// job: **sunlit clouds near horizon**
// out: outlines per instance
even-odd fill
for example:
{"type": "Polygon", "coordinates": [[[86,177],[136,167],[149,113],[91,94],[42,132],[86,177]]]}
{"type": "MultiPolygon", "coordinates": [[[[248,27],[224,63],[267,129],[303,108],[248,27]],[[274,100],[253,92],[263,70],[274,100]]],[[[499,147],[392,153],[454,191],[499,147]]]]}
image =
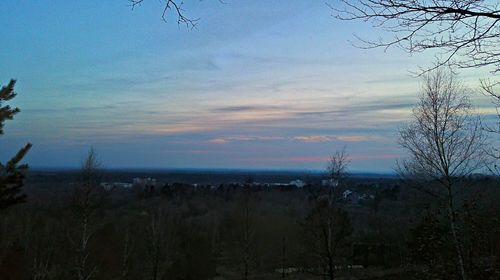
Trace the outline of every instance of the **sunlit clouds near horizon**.
{"type": "MultiPolygon", "coordinates": [[[[242,168],[265,169],[323,169],[331,153],[345,146],[351,157],[353,171],[390,172],[396,159],[404,156],[397,144],[397,129],[407,120],[416,101],[420,82],[411,72],[433,61],[430,55],[409,55],[395,48],[386,54],[382,49],[364,50],[352,46],[353,34],[373,36],[376,31],[363,24],[336,21],[324,2],[298,1],[201,1],[185,4],[186,12],[200,18],[196,30],[176,25],[174,17],[167,23],[161,22],[161,3],[150,1],[132,11],[125,1],[50,1],[44,4],[26,0],[0,2],[1,9],[10,11],[1,17],[2,35],[0,84],[16,77],[18,95],[12,104],[21,108],[22,112],[6,125],[6,134],[0,138],[2,160],[27,141],[35,145],[25,160],[33,167],[77,167],[90,145],[95,148],[104,166],[111,168],[242,168]]],[[[473,98],[480,112],[494,113],[485,97],[476,94],[473,98]]],[[[477,86],[480,75],[472,70],[460,74],[471,87],[477,86]]]]}

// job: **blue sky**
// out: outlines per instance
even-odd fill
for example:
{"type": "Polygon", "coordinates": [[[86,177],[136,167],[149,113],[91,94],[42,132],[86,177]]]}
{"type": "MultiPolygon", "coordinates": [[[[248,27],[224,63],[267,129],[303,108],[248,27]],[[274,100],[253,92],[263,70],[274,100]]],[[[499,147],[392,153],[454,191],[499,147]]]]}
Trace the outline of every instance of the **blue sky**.
{"type": "MultiPolygon", "coordinates": [[[[193,1],[185,4],[186,14],[201,18],[195,30],[175,24],[175,15],[170,14],[168,24],[161,21],[161,2],[151,0],[132,10],[126,0],[35,1],[27,0],[2,0],[0,4],[0,35],[2,39],[0,50],[0,83],[5,84],[11,78],[18,78],[18,97],[11,103],[23,110],[6,127],[6,134],[0,138],[0,159],[5,160],[27,141],[35,145],[25,160],[34,167],[77,167],[90,145],[96,149],[105,167],[208,168],[323,169],[330,154],[345,145],[352,158],[352,169],[362,171],[391,171],[396,159],[405,155],[397,145],[397,130],[407,119],[419,89],[419,81],[409,73],[432,62],[431,54],[410,55],[398,50],[363,50],[352,46],[353,32],[370,39],[385,35],[363,23],[336,21],[324,1],[264,0],[193,1]]],[[[471,70],[460,75],[470,86],[477,86],[478,80],[485,72],[471,70]]],[[[479,94],[474,99],[483,112],[491,112],[490,104],[479,94]]]]}

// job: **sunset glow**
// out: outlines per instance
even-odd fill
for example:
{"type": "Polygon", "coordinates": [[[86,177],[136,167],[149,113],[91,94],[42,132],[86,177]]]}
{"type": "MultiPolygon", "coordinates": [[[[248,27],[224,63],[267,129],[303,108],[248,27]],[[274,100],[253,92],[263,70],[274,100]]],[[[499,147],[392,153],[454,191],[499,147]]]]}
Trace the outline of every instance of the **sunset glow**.
{"type": "MultiPolygon", "coordinates": [[[[19,95],[13,103],[23,110],[6,128],[9,132],[1,140],[3,148],[0,155],[3,159],[20,143],[31,142],[35,145],[26,160],[36,167],[77,166],[88,147],[93,146],[99,153],[105,167],[206,168],[323,169],[331,152],[345,146],[352,156],[352,168],[357,170],[392,171],[396,158],[404,156],[396,142],[398,127],[407,120],[418,93],[420,80],[410,73],[433,58],[427,54],[411,56],[396,49],[387,54],[382,49],[364,50],[352,46],[353,34],[372,36],[375,31],[364,25],[352,22],[338,22],[332,18],[330,9],[321,1],[228,1],[224,4],[211,1],[196,1],[186,4],[186,10],[200,18],[197,28],[191,29],[163,22],[158,14],[159,1],[147,2],[132,11],[125,1],[48,1],[7,1],[0,3],[1,9],[11,11],[0,18],[2,29],[2,44],[0,76],[3,84],[13,77],[19,81],[16,90],[19,95]]],[[[478,95],[475,99],[481,112],[493,114],[490,104],[478,95]]],[[[477,86],[478,74],[464,71],[463,78],[473,86],[477,86]]]]}

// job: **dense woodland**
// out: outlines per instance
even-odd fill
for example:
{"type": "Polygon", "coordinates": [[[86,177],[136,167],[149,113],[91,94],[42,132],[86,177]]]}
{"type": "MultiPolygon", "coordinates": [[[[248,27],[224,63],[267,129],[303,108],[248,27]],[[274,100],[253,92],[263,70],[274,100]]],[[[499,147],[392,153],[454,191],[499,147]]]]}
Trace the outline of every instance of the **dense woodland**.
{"type": "MultiPolygon", "coordinates": [[[[6,279],[329,279],[329,260],[333,263],[333,276],[338,279],[455,279],[456,273],[452,256],[453,252],[440,200],[415,188],[411,183],[395,178],[348,177],[334,188],[334,202],[329,203],[332,187],[321,185],[322,174],[300,175],[307,185],[301,189],[291,186],[271,187],[258,184],[259,174],[233,176],[213,173],[210,184],[201,182],[197,185],[171,182],[169,178],[188,178],[190,173],[151,174],[84,169],[80,172],[33,172],[28,176],[25,188],[29,198],[28,202],[8,209],[1,216],[0,275],[6,279]],[[137,184],[130,188],[103,189],[100,184],[104,177],[108,181],[130,181],[136,175],[157,175],[161,178],[155,187],[137,184]],[[364,199],[350,200],[343,195],[346,190],[366,195],[364,199]],[[332,238],[327,240],[324,235],[330,228],[332,238]]],[[[460,237],[466,251],[466,266],[473,279],[498,279],[500,271],[500,221],[498,177],[476,176],[460,182],[468,188],[460,188],[460,237]]],[[[273,178],[285,180],[294,175],[277,176],[273,178]]]]}

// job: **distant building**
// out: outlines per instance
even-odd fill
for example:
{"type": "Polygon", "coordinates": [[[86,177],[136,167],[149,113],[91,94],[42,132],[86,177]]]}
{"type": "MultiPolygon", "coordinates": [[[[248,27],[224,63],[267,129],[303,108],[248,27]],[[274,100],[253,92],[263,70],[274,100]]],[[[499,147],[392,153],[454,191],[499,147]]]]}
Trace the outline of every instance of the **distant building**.
{"type": "Polygon", "coordinates": [[[293,181],[292,181],[288,184],[294,186],[298,188],[301,188],[305,186],[307,184],[301,180],[295,180],[293,181]]]}
{"type": "Polygon", "coordinates": [[[153,178],[148,177],[146,178],[135,178],[133,179],[133,183],[134,185],[145,186],[156,186],[157,180],[153,178]]]}
{"type": "Polygon", "coordinates": [[[131,188],[133,185],[131,183],[117,182],[104,182],[99,185],[104,189],[104,190],[109,191],[115,188],[131,188]]]}
{"type": "Polygon", "coordinates": [[[99,185],[105,190],[108,191],[112,189],[113,188],[113,184],[111,183],[103,182],[99,185]]]}
{"type": "Polygon", "coordinates": [[[343,193],[343,198],[346,199],[353,194],[353,191],[349,190],[345,190],[343,193]]]}
{"type": "Polygon", "coordinates": [[[266,183],[265,186],[272,188],[277,188],[290,187],[290,184],[282,183],[266,183]]]}
{"type": "Polygon", "coordinates": [[[343,195],[344,202],[345,201],[352,204],[359,204],[360,200],[362,200],[361,196],[357,193],[353,191],[349,190],[345,190],[342,195],[343,195]]]}
{"type": "Polygon", "coordinates": [[[131,183],[115,182],[117,183],[113,183],[113,184],[115,187],[126,188],[132,188],[133,184],[131,183]]]}
{"type": "Polygon", "coordinates": [[[331,187],[337,187],[339,185],[338,180],[332,179],[325,179],[327,180],[322,180],[321,184],[322,186],[331,187]]]}
{"type": "Polygon", "coordinates": [[[360,194],[354,191],[349,190],[345,190],[342,194],[343,200],[346,202],[353,204],[358,204],[363,202],[364,201],[371,200],[375,198],[375,196],[373,195],[364,194],[360,194]]]}

